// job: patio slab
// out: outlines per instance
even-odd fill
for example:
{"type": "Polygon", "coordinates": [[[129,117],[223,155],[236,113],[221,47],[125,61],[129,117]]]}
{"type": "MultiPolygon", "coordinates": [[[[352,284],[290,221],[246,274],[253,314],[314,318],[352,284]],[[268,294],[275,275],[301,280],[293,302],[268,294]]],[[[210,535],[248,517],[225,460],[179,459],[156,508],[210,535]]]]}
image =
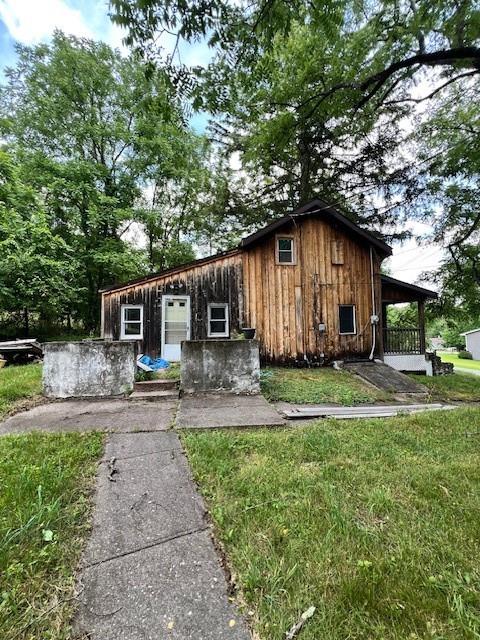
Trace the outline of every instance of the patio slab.
{"type": "Polygon", "coordinates": [[[147,402],[131,402],[121,399],[110,400],[69,400],[44,404],[10,417],[0,424],[0,435],[7,434],[23,433],[35,431],[62,432],[99,430],[109,430],[117,432],[160,431],[168,429],[172,422],[177,402],[171,399],[163,399],[155,403],[147,402]]]}
{"type": "Polygon", "coordinates": [[[260,395],[208,394],[186,395],[181,399],[176,420],[176,428],[208,428],[231,427],[276,426],[280,426],[286,423],[285,419],[260,395]]]}

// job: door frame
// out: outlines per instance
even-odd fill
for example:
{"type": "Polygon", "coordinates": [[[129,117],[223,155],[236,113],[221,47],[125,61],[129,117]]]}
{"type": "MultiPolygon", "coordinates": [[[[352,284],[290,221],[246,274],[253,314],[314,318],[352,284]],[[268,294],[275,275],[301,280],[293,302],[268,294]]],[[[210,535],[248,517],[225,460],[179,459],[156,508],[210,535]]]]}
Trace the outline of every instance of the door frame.
{"type": "Polygon", "coordinates": [[[166,307],[166,303],[171,300],[186,300],[187,326],[187,340],[190,340],[191,334],[191,326],[190,295],[174,295],[166,294],[162,296],[162,308],[161,331],[161,357],[165,358],[164,352],[165,348],[165,319],[166,315],[165,311],[166,307]]]}

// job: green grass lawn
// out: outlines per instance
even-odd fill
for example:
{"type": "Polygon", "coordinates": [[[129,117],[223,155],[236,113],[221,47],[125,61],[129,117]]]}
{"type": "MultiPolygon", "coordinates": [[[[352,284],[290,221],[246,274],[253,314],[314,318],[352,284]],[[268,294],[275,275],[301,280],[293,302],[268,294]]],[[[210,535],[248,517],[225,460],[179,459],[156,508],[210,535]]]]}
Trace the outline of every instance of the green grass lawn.
{"type": "Polygon", "coordinates": [[[253,612],[252,623],[262,640],[281,640],[302,612],[312,605],[318,609],[299,635],[302,640],[399,640],[430,639],[443,640],[478,639],[480,635],[480,410],[472,408],[380,420],[323,421],[307,426],[278,430],[190,432],[181,435],[195,476],[208,503],[217,531],[242,591],[247,611],[253,612]]]}
{"type": "Polygon", "coordinates": [[[89,528],[90,499],[97,463],[103,449],[103,435],[98,433],[84,434],[53,435],[39,434],[0,437],[0,639],[5,640],[57,640],[69,638],[69,619],[76,603],[72,599],[74,583],[73,572],[78,562],[85,536],[89,528]]]}
{"type": "Polygon", "coordinates": [[[26,365],[8,366],[0,369],[0,419],[28,398],[41,394],[41,381],[42,369],[40,363],[26,365]]]}
{"type": "Polygon", "coordinates": [[[365,384],[348,372],[335,370],[329,367],[313,368],[311,369],[274,367],[261,370],[261,387],[263,395],[270,401],[282,401],[301,404],[332,403],[349,406],[359,404],[373,402],[377,400],[387,399],[388,395],[365,384]]]}
{"type": "Polygon", "coordinates": [[[454,364],[454,367],[459,367],[469,369],[480,370],[480,361],[476,360],[460,359],[456,353],[452,353],[442,352],[437,352],[443,362],[449,362],[454,364]]]}
{"type": "Polygon", "coordinates": [[[459,401],[470,402],[480,402],[480,377],[472,375],[460,373],[455,373],[451,375],[430,377],[418,375],[410,374],[416,381],[426,386],[430,391],[432,400],[437,401],[450,401],[455,402],[459,401]]]}

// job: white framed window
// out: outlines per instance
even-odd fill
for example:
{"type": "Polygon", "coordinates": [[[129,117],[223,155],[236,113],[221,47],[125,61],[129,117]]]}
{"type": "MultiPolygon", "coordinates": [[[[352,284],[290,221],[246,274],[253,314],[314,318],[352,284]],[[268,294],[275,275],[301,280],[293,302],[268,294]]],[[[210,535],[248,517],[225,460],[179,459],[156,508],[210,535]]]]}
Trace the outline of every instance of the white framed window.
{"type": "Polygon", "coordinates": [[[143,339],[143,305],[121,305],[121,324],[120,339],[133,340],[139,340],[143,339]]]}
{"type": "Polygon", "coordinates": [[[277,264],[288,265],[292,265],[296,264],[295,247],[295,239],[291,236],[276,236],[276,260],[277,264]]]}
{"type": "Polygon", "coordinates": [[[208,306],[208,337],[229,337],[229,322],[228,303],[210,303],[208,306]]]}
{"type": "Polygon", "coordinates": [[[340,335],[353,335],[357,333],[356,328],[356,312],[355,305],[339,305],[339,331],[340,335]]]}

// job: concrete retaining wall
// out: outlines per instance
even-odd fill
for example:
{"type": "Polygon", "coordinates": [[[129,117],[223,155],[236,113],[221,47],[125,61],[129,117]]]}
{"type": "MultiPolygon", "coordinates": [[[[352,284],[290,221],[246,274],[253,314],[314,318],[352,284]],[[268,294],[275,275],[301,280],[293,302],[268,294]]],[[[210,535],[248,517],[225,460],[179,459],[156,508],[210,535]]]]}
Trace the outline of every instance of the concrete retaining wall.
{"type": "Polygon", "coordinates": [[[53,342],[44,344],[43,387],[44,396],[59,398],[93,396],[110,396],[123,394],[133,386],[135,371],[135,343],[127,341],[102,342],[98,341],[83,341],[81,342],[53,342]]]}
{"type": "Polygon", "coordinates": [[[181,388],[185,393],[202,392],[230,392],[242,394],[255,394],[260,392],[260,371],[259,348],[258,342],[254,340],[202,340],[200,341],[187,341],[182,344],[181,365],[181,388]]]}

